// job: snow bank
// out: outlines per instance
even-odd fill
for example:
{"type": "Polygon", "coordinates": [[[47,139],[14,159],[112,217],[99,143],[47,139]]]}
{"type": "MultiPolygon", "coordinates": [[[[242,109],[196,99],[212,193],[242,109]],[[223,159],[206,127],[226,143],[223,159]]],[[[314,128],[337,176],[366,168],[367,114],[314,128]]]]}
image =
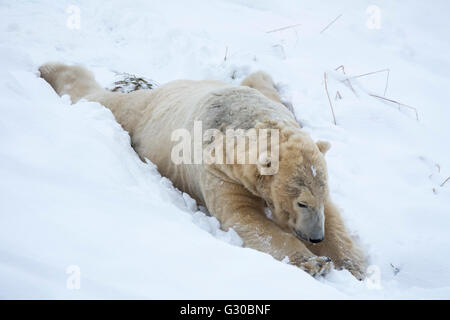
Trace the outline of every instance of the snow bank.
{"type": "Polygon", "coordinates": [[[389,2],[379,2],[381,29],[368,29],[366,10],[371,3],[346,1],[321,3],[306,1],[261,2],[231,1],[154,2],[140,1],[124,4],[119,1],[41,1],[37,3],[15,1],[0,6],[0,89],[0,298],[450,298],[449,237],[450,184],[439,186],[450,174],[450,152],[448,148],[450,109],[443,103],[450,80],[449,43],[447,35],[449,6],[445,1],[435,1],[432,6],[418,0],[407,7],[389,2]],[[68,96],[60,98],[37,74],[37,66],[48,61],[80,63],[94,70],[99,81],[106,86],[113,80],[114,72],[126,72],[153,79],[161,83],[180,78],[198,79],[211,78],[237,83],[250,72],[262,69],[273,75],[286,98],[292,101],[298,119],[315,139],[329,140],[333,145],[327,156],[332,197],[341,208],[344,219],[370,256],[371,276],[367,282],[358,282],[346,271],[333,271],[327,278],[316,281],[297,268],[276,261],[268,255],[240,247],[241,241],[234,231],[222,232],[217,220],[204,214],[189,196],[174,189],[169,181],[161,176],[153,164],[141,162],[130,146],[129,135],[115,122],[111,113],[99,104],[83,101],[71,106],[68,96]],[[419,122],[412,110],[370,96],[384,94],[386,72],[351,80],[355,93],[343,82],[342,70],[334,70],[341,64],[349,76],[390,68],[387,97],[418,108],[419,122]],[[323,80],[325,71],[338,126],[333,125],[323,80]],[[81,272],[80,290],[69,289],[74,270],[81,272]],[[80,29],[70,20],[75,12],[71,4],[80,10],[80,29]],[[296,24],[301,26],[269,33],[273,29],[296,24]],[[321,34],[322,29],[341,13],[340,18],[321,34]]]}

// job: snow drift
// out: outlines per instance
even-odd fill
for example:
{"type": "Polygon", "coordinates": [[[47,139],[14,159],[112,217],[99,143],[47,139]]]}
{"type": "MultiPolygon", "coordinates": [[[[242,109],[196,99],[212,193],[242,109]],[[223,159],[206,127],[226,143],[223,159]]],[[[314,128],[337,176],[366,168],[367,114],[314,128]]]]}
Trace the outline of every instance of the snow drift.
{"type": "Polygon", "coordinates": [[[379,29],[368,29],[366,10],[371,2],[318,3],[307,1],[255,2],[218,0],[207,2],[159,2],[135,1],[126,5],[119,1],[100,2],[92,1],[18,1],[0,4],[0,98],[0,298],[299,298],[450,298],[449,237],[450,182],[443,183],[450,174],[450,153],[448,147],[450,109],[445,104],[450,72],[448,29],[449,5],[444,1],[408,3],[408,8],[386,1],[379,4],[381,24],[379,29]],[[285,98],[292,102],[298,119],[313,138],[331,141],[332,147],[327,156],[332,197],[341,208],[346,222],[369,254],[371,266],[369,280],[359,283],[347,271],[334,271],[324,279],[316,280],[297,268],[278,262],[268,255],[241,247],[241,240],[234,231],[222,232],[217,220],[204,214],[189,196],[176,190],[166,178],[161,177],[153,164],[140,161],[130,145],[129,136],[115,121],[110,111],[98,104],[84,101],[71,105],[68,96],[60,98],[37,74],[38,65],[48,61],[82,64],[95,71],[97,79],[105,86],[111,85],[115,71],[141,75],[162,83],[179,78],[195,79],[210,78],[236,83],[253,70],[266,70],[276,80],[285,98]],[[390,73],[386,92],[386,71],[351,79],[352,88],[345,82],[347,78],[388,68],[390,73]],[[324,85],[324,71],[337,122],[334,126],[324,85]],[[417,108],[419,121],[411,109],[372,96],[383,96],[417,108]],[[74,270],[78,270],[81,279],[79,290],[68,285],[74,270]],[[79,12],[79,25],[70,20],[79,12]],[[323,28],[341,14],[339,18],[322,33],[323,28]]]}

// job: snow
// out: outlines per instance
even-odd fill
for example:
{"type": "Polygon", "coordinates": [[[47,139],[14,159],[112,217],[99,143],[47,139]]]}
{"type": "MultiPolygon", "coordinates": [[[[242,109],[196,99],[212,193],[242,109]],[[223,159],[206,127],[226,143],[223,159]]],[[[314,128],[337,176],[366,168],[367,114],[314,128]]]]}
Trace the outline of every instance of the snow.
{"type": "Polygon", "coordinates": [[[450,295],[450,215],[450,182],[440,186],[450,174],[450,151],[448,147],[450,110],[446,97],[450,82],[450,42],[448,37],[450,6],[446,1],[423,2],[359,1],[248,1],[135,1],[126,3],[114,1],[13,1],[0,4],[0,162],[0,298],[223,298],[326,299],[381,298],[448,299],[450,295]],[[140,161],[130,145],[129,136],[115,121],[110,111],[96,103],[82,101],[71,106],[69,96],[58,97],[47,83],[38,77],[37,67],[48,60],[82,64],[93,70],[101,85],[110,86],[117,72],[125,72],[164,83],[179,78],[196,79],[212,78],[238,84],[249,72],[263,70],[272,75],[286,100],[292,101],[298,119],[313,138],[330,141],[332,146],[326,156],[332,197],[342,210],[343,219],[370,257],[369,279],[360,283],[346,271],[332,271],[327,277],[317,280],[296,268],[257,251],[241,247],[242,241],[233,230],[224,232],[215,218],[206,215],[189,196],[175,189],[153,164],[140,161]],[[417,108],[419,121],[412,109],[378,99],[368,94],[385,95],[386,71],[350,80],[355,94],[341,79],[388,68],[390,73],[386,97],[417,108]],[[337,121],[334,125],[324,85],[324,72],[337,121]],[[367,16],[367,7],[376,4],[381,20],[367,16]],[[80,273],[80,289],[69,286],[76,270],[80,273]],[[278,31],[268,31],[297,24],[301,25],[278,31]],[[321,33],[328,24],[342,14],[337,20],[321,33]]]}
{"type": "Polygon", "coordinates": [[[314,166],[312,164],[311,166],[311,170],[314,177],[315,177],[317,173],[316,174],[316,170],[314,166]]]}

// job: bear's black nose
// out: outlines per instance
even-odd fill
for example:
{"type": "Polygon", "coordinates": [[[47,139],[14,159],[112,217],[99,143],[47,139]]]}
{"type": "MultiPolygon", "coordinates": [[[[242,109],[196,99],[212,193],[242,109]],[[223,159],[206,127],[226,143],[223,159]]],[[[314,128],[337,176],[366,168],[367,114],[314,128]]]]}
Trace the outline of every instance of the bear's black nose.
{"type": "Polygon", "coordinates": [[[319,243],[324,240],[323,239],[323,238],[319,239],[310,239],[309,241],[312,243],[319,243]]]}

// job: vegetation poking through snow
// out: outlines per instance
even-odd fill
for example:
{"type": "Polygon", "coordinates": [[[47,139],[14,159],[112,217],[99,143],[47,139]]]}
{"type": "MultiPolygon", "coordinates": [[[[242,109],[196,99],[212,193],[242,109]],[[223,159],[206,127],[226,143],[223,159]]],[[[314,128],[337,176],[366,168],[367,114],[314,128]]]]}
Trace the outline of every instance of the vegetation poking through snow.
{"type": "Polygon", "coordinates": [[[156,82],[150,79],[143,77],[138,77],[135,75],[127,73],[117,73],[116,76],[117,80],[113,83],[112,88],[107,88],[114,92],[120,92],[127,93],[139,90],[148,89],[153,89],[157,86],[156,82]]]}

